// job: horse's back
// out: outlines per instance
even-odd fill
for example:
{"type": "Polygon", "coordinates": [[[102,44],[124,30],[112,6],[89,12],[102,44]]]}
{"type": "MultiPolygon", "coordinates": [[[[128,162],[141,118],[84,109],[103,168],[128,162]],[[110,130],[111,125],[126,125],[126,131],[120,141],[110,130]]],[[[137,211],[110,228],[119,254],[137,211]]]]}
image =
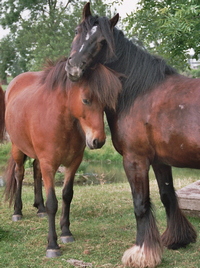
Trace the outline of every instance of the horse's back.
{"type": "Polygon", "coordinates": [[[6,103],[12,98],[15,96],[16,96],[21,92],[28,88],[33,87],[35,84],[39,83],[39,80],[41,72],[25,72],[15,77],[10,83],[6,91],[5,97],[6,103]]]}
{"type": "Polygon", "coordinates": [[[181,76],[176,76],[171,78],[163,84],[160,93],[158,92],[159,88],[158,87],[157,93],[152,101],[151,111],[147,126],[149,138],[150,142],[154,148],[156,157],[165,163],[173,166],[182,167],[200,168],[200,90],[200,79],[193,79],[181,76]]]}

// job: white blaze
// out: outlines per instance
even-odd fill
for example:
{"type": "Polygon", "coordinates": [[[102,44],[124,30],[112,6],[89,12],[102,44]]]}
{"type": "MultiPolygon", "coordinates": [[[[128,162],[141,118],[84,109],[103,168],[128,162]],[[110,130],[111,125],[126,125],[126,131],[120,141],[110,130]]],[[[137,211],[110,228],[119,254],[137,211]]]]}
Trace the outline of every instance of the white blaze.
{"type": "Polygon", "coordinates": [[[97,30],[97,26],[93,26],[89,33],[87,33],[85,40],[88,40],[97,30]]]}
{"type": "Polygon", "coordinates": [[[79,52],[81,52],[83,50],[84,44],[83,44],[80,49],[79,52]]]}

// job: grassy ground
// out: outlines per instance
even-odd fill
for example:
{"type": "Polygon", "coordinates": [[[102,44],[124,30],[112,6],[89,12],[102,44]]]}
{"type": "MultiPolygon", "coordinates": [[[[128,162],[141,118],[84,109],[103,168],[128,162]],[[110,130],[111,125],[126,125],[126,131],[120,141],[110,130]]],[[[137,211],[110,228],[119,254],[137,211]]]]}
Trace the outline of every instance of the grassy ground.
{"type": "MultiPolygon", "coordinates": [[[[24,186],[23,193],[24,208],[23,210],[24,216],[23,220],[16,222],[11,222],[11,217],[13,209],[8,207],[8,205],[1,201],[0,208],[1,225],[0,230],[0,267],[18,268],[37,267],[61,267],[72,268],[73,266],[66,261],[70,259],[75,259],[94,264],[92,267],[105,267],[107,268],[122,267],[121,260],[123,253],[134,241],[136,228],[134,219],[130,189],[128,183],[120,183],[116,184],[107,184],[95,186],[75,186],[75,192],[71,212],[71,229],[76,240],[74,243],[66,244],[61,244],[63,256],[55,259],[47,259],[45,256],[45,251],[47,232],[47,218],[39,219],[36,215],[36,210],[32,207],[33,201],[33,186],[24,186]]],[[[197,243],[190,245],[185,249],[173,251],[165,249],[162,264],[158,267],[163,268],[200,268],[200,240],[199,237],[197,243]]],[[[165,230],[166,224],[164,209],[160,201],[157,186],[155,180],[151,178],[151,197],[155,206],[155,210],[159,228],[161,233],[165,230]]],[[[177,189],[197,179],[191,173],[186,174],[187,178],[180,179],[181,176],[176,170],[175,175],[175,185],[177,189]]],[[[60,234],[59,221],[61,201],[61,187],[56,188],[59,204],[59,210],[56,217],[57,231],[58,235],[60,234]]],[[[190,220],[200,235],[200,219],[190,218],[190,220]]],[[[4,188],[0,188],[0,197],[4,188]]]]}

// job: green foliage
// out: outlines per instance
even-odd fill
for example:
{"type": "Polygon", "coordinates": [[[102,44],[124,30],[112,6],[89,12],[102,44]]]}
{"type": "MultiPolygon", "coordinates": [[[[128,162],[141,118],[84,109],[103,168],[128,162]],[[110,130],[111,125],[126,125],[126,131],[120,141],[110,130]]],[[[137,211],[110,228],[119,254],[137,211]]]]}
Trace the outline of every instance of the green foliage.
{"type": "MultiPolygon", "coordinates": [[[[15,1],[5,0],[0,3],[0,23],[4,28],[6,27],[10,29],[9,37],[2,41],[0,45],[1,56],[0,57],[0,78],[4,79],[6,75],[6,72],[15,76],[20,73],[30,70],[36,71],[41,69],[48,58],[54,60],[63,56],[67,56],[69,53],[71,45],[74,35],[74,31],[77,25],[80,21],[83,7],[86,2],[77,0],[60,1],[54,0],[50,1],[44,0],[32,0],[28,1],[22,0],[15,1]]],[[[92,2],[93,12],[103,14],[110,16],[110,12],[108,6],[100,0],[92,2]]]]}
{"type": "MultiPolygon", "coordinates": [[[[21,1],[15,2],[7,0],[9,1],[4,1],[0,4],[1,10],[1,24],[10,28],[11,34],[15,42],[15,56],[13,60],[16,66],[20,66],[20,69],[15,73],[11,72],[13,76],[23,71],[40,69],[44,61],[48,58],[54,60],[59,57],[68,54],[73,35],[73,29],[77,23],[77,19],[73,19],[73,16],[69,7],[70,1],[66,4],[56,1],[47,1],[43,0],[37,1],[34,0],[30,1],[21,1]],[[5,12],[8,8],[9,12],[5,12]]],[[[81,14],[78,14],[77,18],[79,18],[81,14]]]]}
{"type": "Polygon", "coordinates": [[[160,55],[169,61],[169,63],[181,70],[187,69],[188,65],[189,49],[194,49],[195,52],[194,57],[197,59],[200,53],[200,37],[199,32],[200,26],[200,22],[199,18],[200,14],[200,4],[198,0],[187,1],[187,5],[183,0],[143,0],[139,1],[137,10],[126,18],[125,21],[127,24],[126,30],[130,36],[135,36],[144,43],[145,46],[151,51],[160,55]]]}
{"type": "Polygon", "coordinates": [[[200,65],[198,68],[194,69],[189,68],[184,71],[183,74],[189,77],[194,78],[200,78],[200,65]]]}
{"type": "Polygon", "coordinates": [[[0,41],[0,76],[1,80],[4,80],[4,83],[7,83],[7,72],[5,71],[11,72],[12,70],[13,65],[15,56],[15,49],[13,45],[13,41],[11,37],[9,36],[7,36],[1,40],[0,41]]]}
{"type": "Polygon", "coordinates": [[[191,74],[193,78],[200,78],[200,68],[196,69],[194,69],[190,70],[190,74],[191,74]]]}

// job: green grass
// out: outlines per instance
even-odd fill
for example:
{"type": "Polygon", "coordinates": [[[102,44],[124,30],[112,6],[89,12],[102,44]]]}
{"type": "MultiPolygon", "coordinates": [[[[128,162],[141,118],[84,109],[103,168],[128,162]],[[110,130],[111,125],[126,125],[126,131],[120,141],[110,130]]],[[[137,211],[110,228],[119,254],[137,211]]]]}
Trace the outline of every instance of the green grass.
{"type": "Polygon", "coordinates": [[[10,155],[11,145],[10,143],[3,143],[5,144],[0,144],[0,174],[3,174],[5,170],[8,159],[10,155]]]}
{"type": "MultiPolygon", "coordinates": [[[[66,244],[61,244],[63,254],[60,258],[50,259],[45,258],[45,252],[47,232],[47,218],[39,219],[36,215],[36,210],[32,207],[33,201],[33,186],[23,186],[24,216],[23,220],[16,222],[11,222],[11,217],[13,209],[2,201],[0,205],[1,214],[0,241],[0,267],[18,268],[37,267],[59,267],[72,268],[73,266],[66,262],[71,258],[87,262],[92,263],[94,267],[105,267],[107,268],[122,267],[121,260],[124,251],[134,242],[136,229],[136,225],[134,217],[130,189],[128,183],[120,183],[116,184],[107,184],[95,186],[75,186],[75,191],[71,211],[71,230],[76,240],[74,243],[66,244]]],[[[165,249],[162,264],[158,267],[163,268],[200,268],[199,254],[200,250],[200,241],[199,237],[197,243],[188,246],[187,248],[173,251],[165,249]]],[[[155,207],[156,216],[160,232],[164,231],[166,226],[165,211],[160,201],[156,181],[151,178],[151,197],[155,207]]],[[[194,177],[190,174],[190,178],[180,178],[180,175],[175,175],[175,184],[176,188],[182,187],[193,181],[194,177]]],[[[61,187],[57,187],[56,190],[59,203],[59,210],[56,217],[57,233],[60,234],[59,221],[61,210],[61,187]]],[[[190,218],[190,220],[200,235],[200,219],[190,218]]],[[[0,195],[4,189],[0,188],[0,195]]]]}

